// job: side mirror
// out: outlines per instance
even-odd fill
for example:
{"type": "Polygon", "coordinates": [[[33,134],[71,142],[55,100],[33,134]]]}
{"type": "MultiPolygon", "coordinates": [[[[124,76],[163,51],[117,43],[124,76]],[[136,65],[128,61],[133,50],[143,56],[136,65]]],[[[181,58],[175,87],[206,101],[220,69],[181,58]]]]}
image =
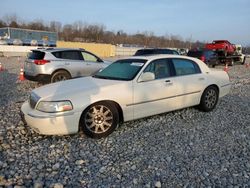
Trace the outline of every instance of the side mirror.
{"type": "Polygon", "coordinates": [[[155,74],[151,72],[144,72],[144,74],[143,72],[141,76],[140,76],[138,81],[141,82],[150,81],[155,79],[155,74]]]}

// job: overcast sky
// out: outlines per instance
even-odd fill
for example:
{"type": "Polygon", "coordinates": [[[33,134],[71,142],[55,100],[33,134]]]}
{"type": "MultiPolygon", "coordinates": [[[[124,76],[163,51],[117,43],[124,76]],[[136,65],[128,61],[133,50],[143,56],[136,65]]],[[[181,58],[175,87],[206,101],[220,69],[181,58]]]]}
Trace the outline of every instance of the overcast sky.
{"type": "Polygon", "coordinates": [[[45,23],[51,21],[59,21],[64,24],[80,21],[92,24],[101,24],[105,25],[107,30],[115,31],[122,30],[131,34],[139,32],[148,31],[152,32],[156,35],[178,35],[184,40],[188,39],[204,41],[211,41],[217,39],[226,39],[234,43],[250,46],[250,0],[153,0],[65,0],[1,0],[0,5],[0,17],[2,18],[6,15],[16,14],[20,18],[25,21],[30,21],[38,19],[42,19],[45,23]]]}

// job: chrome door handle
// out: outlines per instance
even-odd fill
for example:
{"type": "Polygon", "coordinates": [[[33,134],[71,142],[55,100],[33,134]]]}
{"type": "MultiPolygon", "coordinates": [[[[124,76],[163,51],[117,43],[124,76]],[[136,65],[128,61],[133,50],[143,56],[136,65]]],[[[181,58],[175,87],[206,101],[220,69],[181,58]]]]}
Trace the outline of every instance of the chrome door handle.
{"type": "Polygon", "coordinates": [[[166,85],[173,85],[173,83],[169,80],[164,81],[166,82],[166,85]]]}

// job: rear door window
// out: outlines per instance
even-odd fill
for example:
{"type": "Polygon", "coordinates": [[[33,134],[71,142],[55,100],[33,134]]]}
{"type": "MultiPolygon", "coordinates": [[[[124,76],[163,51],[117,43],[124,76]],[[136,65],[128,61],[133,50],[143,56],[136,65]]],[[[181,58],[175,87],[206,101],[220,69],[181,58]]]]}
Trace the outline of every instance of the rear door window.
{"type": "Polygon", "coordinates": [[[80,51],[62,51],[58,52],[53,52],[52,54],[56,57],[62,59],[77,60],[83,60],[82,53],[81,55],[80,51]]]}
{"type": "Polygon", "coordinates": [[[184,59],[172,59],[172,61],[176,74],[176,76],[188,75],[192,74],[196,74],[201,73],[201,71],[198,65],[194,62],[190,60],[184,59]]]}
{"type": "Polygon", "coordinates": [[[29,54],[28,59],[37,60],[42,60],[44,58],[45,54],[46,53],[39,51],[34,51],[36,50],[33,51],[29,54]]]}

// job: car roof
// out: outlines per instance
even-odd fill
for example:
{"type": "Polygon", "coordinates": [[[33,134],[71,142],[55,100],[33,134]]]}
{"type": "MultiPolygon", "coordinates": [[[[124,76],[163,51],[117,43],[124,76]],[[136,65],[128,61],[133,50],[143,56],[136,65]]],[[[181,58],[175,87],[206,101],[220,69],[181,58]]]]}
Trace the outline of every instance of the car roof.
{"type": "Polygon", "coordinates": [[[142,51],[153,50],[157,51],[158,50],[166,50],[177,51],[177,50],[169,48],[142,48],[137,50],[138,51],[142,51]]]}
{"type": "Polygon", "coordinates": [[[187,56],[171,54],[156,54],[158,55],[146,56],[147,55],[141,56],[133,56],[125,58],[123,58],[120,60],[125,59],[143,59],[149,61],[150,61],[163,58],[173,58],[186,59],[196,62],[205,72],[209,72],[210,70],[205,63],[200,60],[196,58],[187,56]]]}
{"type": "Polygon", "coordinates": [[[151,56],[146,55],[138,56],[133,56],[125,58],[121,58],[124,59],[144,59],[150,61],[155,59],[166,58],[188,58],[190,57],[181,55],[169,54],[155,54],[153,55],[149,55],[151,56]]]}
{"type": "Polygon", "coordinates": [[[62,51],[71,50],[76,50],[80,51],[78,50],[82,51],[86,51],[84,49],[80,48],[59,48],[50,47],[46,48],[38,48],[31,51],[35,51],[50,52],[62,51]]]}

